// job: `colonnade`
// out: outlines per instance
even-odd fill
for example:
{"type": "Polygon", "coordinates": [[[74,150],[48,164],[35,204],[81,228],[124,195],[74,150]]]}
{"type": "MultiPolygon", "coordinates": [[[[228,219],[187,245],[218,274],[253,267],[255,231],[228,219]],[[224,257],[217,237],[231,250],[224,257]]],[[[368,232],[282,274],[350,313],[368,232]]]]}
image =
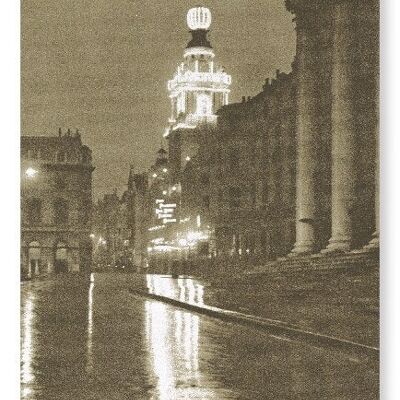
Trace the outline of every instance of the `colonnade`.
{"type": "Polygon", "coordinates": [[[359,227],[365,226],[364,232],[370,228],[360,209],[365,201],[365,213],[375,212],[375,227],[371,227],[371,242],[365,241],[365,248],[379,247],[379,55],[379,0],[286,0],[287,8],[296,15],[297,50],[295,68],[297,83],[297,121],[296,126],[297,144],[296,207],[296,242],[291,255],[314,253],[321,251],[325,253],[354,250],[364,238],[356,240],[359,227]],[[330,240],[321,247],[319,243],[321,212],[326,204],[321,204],[322,193],[318,177],[322,166],[327,163],[330,167],[330,223],[323,228],[330,230],[330,240]],[[330,137],[330,158],[321,157],[320,148],[323,135],[330,137]],[[322,114],[330,114],[330,131],[326,132],[327,126],[321,125],[320,120],[322,114]],[[327,80],[329,90],[325,94],[319,91],[321,77],[327,80]],[[322,110],[319,105],[322,96],[329,96],[329,106],[322,110]],[[318,55],[329,54],[330,63],[322,62],[318,55]],[[367,200],[369,192],[375,199],[367,200]],[[371,210],[368,204],[375,204],[371,210]],[[368,158],[375,158],[372,163],[368,158]],[[375,189],[369,191],[373,184],[375,189]]]}

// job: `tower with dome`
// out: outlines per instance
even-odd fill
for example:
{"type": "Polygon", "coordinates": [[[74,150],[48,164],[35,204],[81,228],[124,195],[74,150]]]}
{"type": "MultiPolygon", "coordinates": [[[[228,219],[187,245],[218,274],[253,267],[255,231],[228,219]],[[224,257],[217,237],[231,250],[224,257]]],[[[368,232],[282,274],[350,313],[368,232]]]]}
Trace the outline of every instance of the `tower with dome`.
{"type": "Polygon", "coordinates": [[[222,106],[228,104],[231,80],[231,76],[226,73],[221,66],[216,65],[214,51],[207,37],[212,19],[210,9],[203,7],[196,7],[189,10],[187,14],[187,24],[192,36],[183,53],[183,61],[178,66],[173,78],[168,81],[168,90],[171,103],[171,113],[169,130],[183,128],[194,129],[200,124],[215,124],[217,118],[216,111],[222,106]]]}
{"type": "Polygon", "coordinates": [[[199,131],[205,131],[217,123],[217,110],[228,103],[231,81],[231,76],[224,71],[223,67],[216,63],[214,51],[207,37],[212,19],[210,9],[199,6],[190,9],[187,14],[186,22],[192,36],[183,53],[183,60],[178,66],[172,79],[168,81],[168,91],[171,104],[171,113],[168,126],[164,135],[169,140],[169,156],[173,170],[171,175],[176,183],[179,179],[179,174],[186,163],[197,151],[199,131]]]}

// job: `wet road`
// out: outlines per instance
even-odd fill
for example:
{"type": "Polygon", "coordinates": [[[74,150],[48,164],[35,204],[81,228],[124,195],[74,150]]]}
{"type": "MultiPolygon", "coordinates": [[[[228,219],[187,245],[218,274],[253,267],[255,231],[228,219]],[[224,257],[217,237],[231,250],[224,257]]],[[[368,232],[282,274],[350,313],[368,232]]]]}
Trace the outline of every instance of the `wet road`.
{"type": "Polygon", "coordinates": [[[54,400],[73,399],[134,399],[205,399],[319,399],[378,399],[378,367],[376,361],[363,357],[315,347],[208,317],[195,314],[155,301],[135,297],[127,292],[128,283],[124,275],[96,274],[92,283],[78,278],[65,276],[57,280],[25,283],[21,284],[21,398],[54,400]]]}

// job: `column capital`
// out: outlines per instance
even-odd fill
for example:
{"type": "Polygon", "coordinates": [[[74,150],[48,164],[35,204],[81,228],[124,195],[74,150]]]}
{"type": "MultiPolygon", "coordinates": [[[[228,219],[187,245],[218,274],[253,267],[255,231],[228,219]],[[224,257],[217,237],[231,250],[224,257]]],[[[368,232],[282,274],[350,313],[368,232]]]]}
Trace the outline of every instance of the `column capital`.
{"type": "MultiPolygon", "coordinates": [[[[296,31],[306,31],[310,32],[323,29],[332,15],[332,5],[335,0],[285,0],[287,9],[295,15],[294,21],[296,22],[296,31]]],[[[351,0],[343,0],[346,1],[353,1],[351,0]]]]}
{"type": "Polygon", "coordinates": [[[353,2],[358,0],[285,0],[285,3],[287,10],[296,15],[312,11],[321,10],[322,8],[329,7],[338,3],[349,2],[353,2]]]}
{"type": "Polygon", "coordinates": [[[320,6],[320,3],[325,3],[328,1],[324,0],[285,0],[285,4],[288,11],[292,12],[294,14],[301,14],[299,13],[315,10],[320,6]]]}

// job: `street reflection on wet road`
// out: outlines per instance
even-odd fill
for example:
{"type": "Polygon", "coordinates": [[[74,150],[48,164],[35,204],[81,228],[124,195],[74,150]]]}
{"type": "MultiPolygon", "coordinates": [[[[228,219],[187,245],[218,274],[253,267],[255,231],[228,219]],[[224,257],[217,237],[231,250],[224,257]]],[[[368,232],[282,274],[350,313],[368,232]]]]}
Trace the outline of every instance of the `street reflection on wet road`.
{"type": "Polygon", "coordinates": [[[199,282],[194,279],[187,277],[172,278],[169,276],[164,275],[148,274],[146,277],[146,283],[150,294],[153,294],[167,297],[197,305],[204,305],[204,286],[199,282]]]}
{"type": "Polygon", "coordinates": [[[200,399],[210,399],[215,398],[214,393],[208,389],[203,387],[200,377],[198,353],[199,316],[178,310],[173,311],[173,318],[169,319],[165,309],[165,305],[161,303],[146,301],[145,306],[147,319],[146,324],[146,335],[151,355],[151,362],[154,372],[158,378],[157,388],[159,400],[187,398],[200,399]]]}
{"type": "Polygon", "coordinates": [[[87,333],[87,364],[86,369],[89,373],[93,368],[93,364],[92,360],[93,356],[92,352],[93,340],[92,335],[93,337],[93,300],[94,278],[94,274],[91,274],[89,287],[88,304],[88,310],[87,333]]]}
{"type": "Polygon", "coordinates": [[[32,327],[33,312],[34,296],[32,292],[28,294],[25,300],[23,318],[21,325],[23,326],[21,333],[22,333],[21,348],[21,380],[22,384],[26,385],[23,390],[22,395],[29,395],[30,391],[28,385],[32,382],[34,378],[32,368],[32,354],[35,347],[33,342],[32,327]]]}
{"type": "MultiPolygon", "coordinates": [[[[95,399],[158,399],[162,400],[187,399],[352,399],[377,399],[378,367],[366,357],[354,357],[286,340],[282,338],[182,310],[163,303],[132,296],[127,290],[129,282],[123,274],[97,274],[89,281],[77,276],[64,276],[51,281],[22,283],[21,295],[21,398],[38,400],[95,399]]],[[[155,294],[164,294],[172,290],[187,301],[202,302],[204,289],[197,281],[164,279],[148,276],[148,283],[155,294]]]]}

